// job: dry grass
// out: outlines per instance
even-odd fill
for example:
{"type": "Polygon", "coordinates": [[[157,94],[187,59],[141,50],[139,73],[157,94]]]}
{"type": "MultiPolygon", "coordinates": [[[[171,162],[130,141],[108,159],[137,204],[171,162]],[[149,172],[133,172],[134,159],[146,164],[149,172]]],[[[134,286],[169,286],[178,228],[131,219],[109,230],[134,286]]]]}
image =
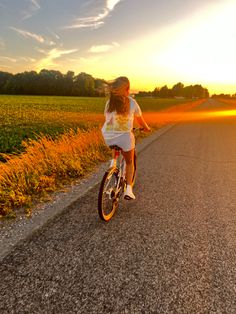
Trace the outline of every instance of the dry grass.
{"type": "Polygon", "coordinates": [[[107,156],[108,150],[104,144],[100,133],[97,129],[93,129],[87,132],[77,132],[71,131],[60,136],[57,140],[53,141],[50,137],[42,136],[38,141],[34,140],[24,143],[26,151],[19,156],[15,157],[8,156],[8,162],[0,166],[0,213],[3,215],[8,215],[12,213],[12,210],[24,206],[30,206],[33,200],[43,198],[49,192],[55,191],[59,187],[60,187],[71,179],[81,177],[91,169],[97,162],[106,160],[107,156]]]}

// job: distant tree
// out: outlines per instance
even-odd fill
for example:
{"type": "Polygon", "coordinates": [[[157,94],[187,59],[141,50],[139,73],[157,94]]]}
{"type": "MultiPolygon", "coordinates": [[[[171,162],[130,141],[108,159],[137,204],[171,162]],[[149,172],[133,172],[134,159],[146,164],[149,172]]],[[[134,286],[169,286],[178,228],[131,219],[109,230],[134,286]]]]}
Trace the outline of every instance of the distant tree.
{"type": "Polygon", "coordinates": [[[74,78],[74,91],[75,95],[80,96],[94,96],[95,92],[95,82],[93,77],[86,73],[82,72],[74,78]]]}
{"type": "Polygon", "coordinates": [[[193,96],[193,86],[191,85],[187,86],[185,86],[183,90],[183,96],[187,98],[192,98],[193,96]]]}
{"type": "Polygon", "coordinates": [[[230,94],[226,94],[223,93],[219,94],[214,94],[213,93],[212,98],[231,98],[231,95],[230,94]]]}
{"type": "Polygon", "coordinates": [[[63,87],[62,85],[62,91],[63,95],[69,96],[73,94],[74,78],[75,75],[73,71],[69,71],[64,75],[63,76],[62,83],[63,87]]]}
{"type": "Polygon", "coordinates": [[[160,88],[156,87],[153,91],[152,94],[154,97],[160,97],[160,88]]]}
{"type": "Polygon", "coordinates": [[[48,95],[63,95],[64,93],[64,78],[63,74],[59,71],[43,69],[43,70],[40,71],[39,75],[39,79],[38,81],[39,85],[39,89],[41,92],[41,94],[48,95]]]}
{"type": "Polygon", "coordinates": [[[171,91],[167,86],[166,84],[165,86],[161,87],[159,91],[159,97],[164,98],[172,97],[172,93],[171,91]]]}
{"type": "Polygon", "coordinates": [[[152,97],[153,95],[151,91],[140,91],[137,93],[137,97],[152,97]]]}
{"type": "Polygon", "coordinates": [[[172,87],[172,95],[178,97],[184,96],[183,95],[184,84],[183,84],[180,82],[176,84],[172,87]]]}
{"type": "Polygon", "coordinates": [[[0,92],[1,94],[6,93],[7,93],[6,86],[7,82],[13,77],[13,74],[6,72],[4,72],[0,71],[0,92]]]}
{"type": "Polygon", "coordinates": [[[105,96],[106,85],[105,80],[101,79],[94,79],[94,83],[95,95],[98,96],[105,96]]]}

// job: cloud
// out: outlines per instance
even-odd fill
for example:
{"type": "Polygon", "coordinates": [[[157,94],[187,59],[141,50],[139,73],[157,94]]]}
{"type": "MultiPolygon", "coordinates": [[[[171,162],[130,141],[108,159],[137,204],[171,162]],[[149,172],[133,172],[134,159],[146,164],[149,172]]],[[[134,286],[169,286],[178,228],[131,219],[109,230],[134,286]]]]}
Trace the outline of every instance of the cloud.
{"type": "Polygon", "coordinates": [[[38,0],[30,0],[30,4],[27,10],[26,11],[22,11],[21,13],[23,17],[22,20],[24,20],[28,19],[34,15],[36,11],[37,11],[42,8],[41,7],[38,0]]]}
{"type": "Polygon", "coordinates": [[[4,65],[0,64],[0,70],[2,68],[6,68],[11,69],[12,67],[13,66],[4,65]]]}
{"type": "Polygon", "coordinates": [[[51,35],[52,35],[58,40],[60,40],[60,36],[53,31],[48,27],[47,28],[47,29],[51,35]]]}
{"type": "Polygon", "coordinates": [[[36,8],[34,9],[40,9],[41,8],[39,4],[39,1],[35,0],[31,0],[32,5],[36,8]]]}
{"type": "Polygon", "coordinates": [[[107,0],[107,7],[109,11],[112,11],[114,8],[121,0],[107,0]]]}
{"type": "Polygon", "coordinates": [[[72,25],[64,27],[66,29],[89,28],[94,28],[94,29],[98,28],[104,24],[104,22],[105,18],[109,15],[111,11],[113,11],[115,7],[118,3],[122,1],[123,0],[106,0],[105,5],[104,7],[100,9],[100,13],[94,16],[87,17],[81,18],[76,19],[76,20],[72,25]]]}
{"type": "Polygon", "coordinates": [[[28,31],[23,30],[13,27],[8,27],[11,29],[22,35],[23,37],[28,38],[32,38],[37,41],[41,43],[44,43],[45,41],[45,39],[40,35],[33,33],[32,33],[28,31]]]}
{"type": "Polygon", "coordinates": [[[55,49],[51,49],[47,54],[47,56],[39,61],[36,67],[38,71],[44,68],[48,68],[48,67],[56,65],[56,63],[54,63],[54,60],[59,58],[63,56],[64,55],[70,54],[75,52],[79,50],[78,49],[64,50],[59,50],[61,49],[53,48],[55,49]]]}
{"type": "MultiPolygon", "coordinates": [[[[42,44],[44,44],[51,47],[56,45],[57,43],[53,40],[52,40],[48,37],[44,37],[41,35],[37,34],[24,30],[13,27],[9,27],[9,28],[26,38],[31,38],[42,44]]],[[[51,34],[58,40],[60,40],[60,38],[59,36],[48,29],[51,34]]],[[[1,45],[0,43],[0,47],[1,49],[1,45]]]]}
{"type": "Polygon", "coordinates": [[[32,62],[30,63],[35,62],[36,62],[36,59],[29,57],[20,57],[20,61],[21,60],[25,62],[32,62]]]}
{"type": "Polygon", "coordinates": [[[88,51],[88,52],[95,53],[102,53],[107,52],[116,47],[117,47],[121,46],[117,43],[115,42],[109,45],[108,44],[106,45],[100,45],[92,46],[88,51]]]}
{"type": "Polygon", "coordinates": [[[46,55],[47,54],[49,53],[45,50],[38,47],[35,47],[35,50],[41,53],[46,55]]]}
{"type": "Polygon", "coordinates": [[[4,56],[0,56],[0,60],[11,62],[15,63],[16,62],[18,61],[14,58],[12,58],[4,56]]]}

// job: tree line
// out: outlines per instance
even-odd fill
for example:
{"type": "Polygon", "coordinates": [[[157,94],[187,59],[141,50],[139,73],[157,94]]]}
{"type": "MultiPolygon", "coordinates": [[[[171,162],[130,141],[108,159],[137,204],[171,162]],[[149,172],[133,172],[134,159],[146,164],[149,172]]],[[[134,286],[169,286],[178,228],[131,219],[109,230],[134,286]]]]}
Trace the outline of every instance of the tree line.
{"type": "MultiPolygon", "coordinates": [[[[13,74],[6,72],[0,72],[0,94],[27,95],[48,95],[71,96],[104,96],[106,89],[105,79],[95,78],[89,74],[82,72],[77,75],[72,71],[68,71],[65,75],[59,71],[43,69],[38,73],[35,71],[26,71],[21,73],[13,74]]],[[[152,91],[148,92],[140,91],[137,96],[150,97],[169,98],[174,97],[197,98],[205,98],[210,96],[208,90],[200,85],[195,85],[185,86],[180,82],[169,88],[166,85],[161,88],[157,87],[152,91]]]]}
{"type": "Polygon", "coordinates": [[[236,93],[231,95],[232,94],[226,94],[223,93],[219,94],[214,94],[210,97],[215,98],[220,98],[231,99],[235,99],[236,97],[236,93]]]}
{"type": "Polygon", "coordinates": [[[25,72],[16,74],[15,75],[7,72],[0,72],[0,94],[27,95],[48,95],[71,96],[104,96],[105,88],[104,79],[97,79],[88,74],[83,72],[77,75],[73,71],[69,71],[65,74],[63,74],[59,71],[42,69],[38,74],[36,71],[25,72]]]}
{"type": "Polygon", "coordinates": [[[180,82],[176,84],[171,88],[167,88],[169,87],[166,85],[162,87],[161,88],[157,87],[152,91],[147,92],[143,91],[139,92],[139,96],[147,97],[151,97],[168,98],[174,97],[195,98],[208,98],[209,96],[209,92],[207,88],[205,88],[198,84],[194,85],[184,86],[184,84],[180,82]]]}

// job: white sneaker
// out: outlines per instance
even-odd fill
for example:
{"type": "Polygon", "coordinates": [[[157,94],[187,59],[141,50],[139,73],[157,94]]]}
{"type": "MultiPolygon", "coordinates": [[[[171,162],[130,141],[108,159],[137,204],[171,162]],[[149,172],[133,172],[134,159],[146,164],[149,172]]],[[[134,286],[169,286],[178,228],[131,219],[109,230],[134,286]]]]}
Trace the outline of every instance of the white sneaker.
{"type": "Polygon", "coordinates": [[[127,185],[126,190],[124,194],[124,199],[129,200],[133,200],[135,199],[135,195],[133,194],[132,187],[131,185],[127,185]]]}
{"type": "Polygon", "coordinates": [[[110,162],[110,168],[116,167],[116,160],[114,159],[113,158],[110,162]]]}

